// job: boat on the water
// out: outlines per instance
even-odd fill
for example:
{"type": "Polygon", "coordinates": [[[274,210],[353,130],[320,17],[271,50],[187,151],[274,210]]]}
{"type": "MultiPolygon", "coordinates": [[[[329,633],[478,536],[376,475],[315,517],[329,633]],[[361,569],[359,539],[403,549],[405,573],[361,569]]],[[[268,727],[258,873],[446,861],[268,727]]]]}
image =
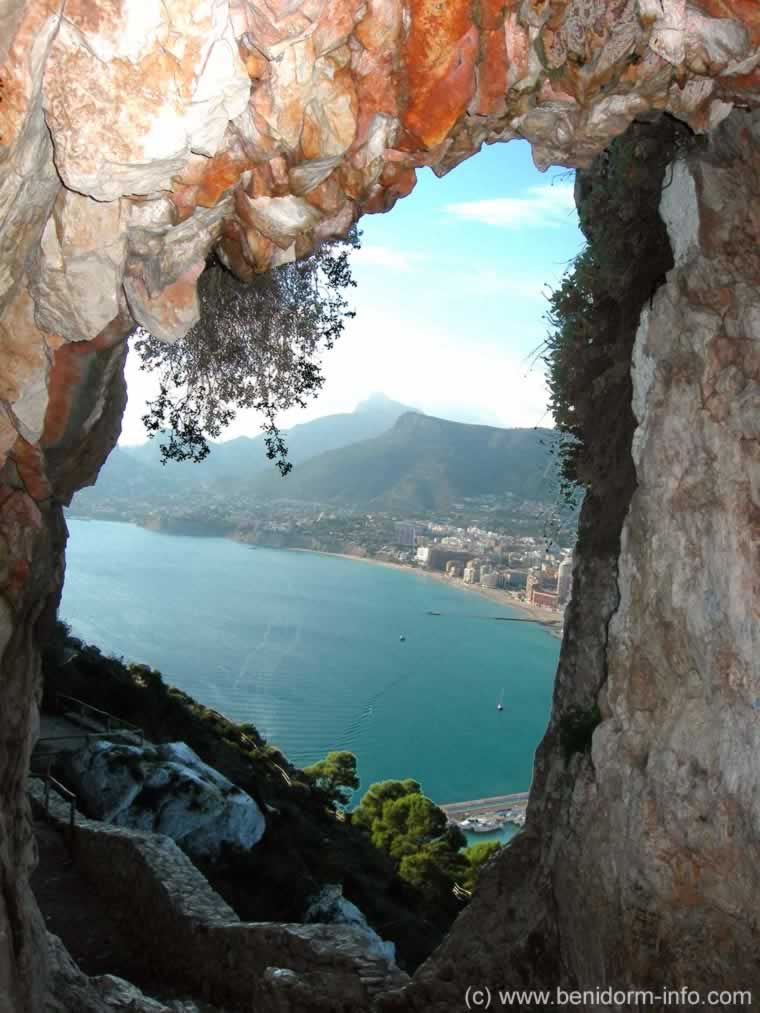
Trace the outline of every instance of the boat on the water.
{"type": "Polygon", "coordinates": [[[504,710],[503,703],[504,694],[504,690],[502,687],[501,695],[497,704],[496,710],[500,712],[504,710]]]}
{"type": "Polygon", "coordinates": [[[401,635],[399,638],[400,642],[404,642],[406,639],[405,635],[401,635]]]}

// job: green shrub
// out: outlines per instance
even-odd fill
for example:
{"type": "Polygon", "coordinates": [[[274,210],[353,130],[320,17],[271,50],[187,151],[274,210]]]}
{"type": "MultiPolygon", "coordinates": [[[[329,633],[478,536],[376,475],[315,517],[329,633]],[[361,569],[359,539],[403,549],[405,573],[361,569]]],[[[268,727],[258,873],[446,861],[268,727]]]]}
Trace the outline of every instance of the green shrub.
{"type": "Polygon", "coordinates": [[[657,211],[667,164],[688,149],[693,137],[688,128],[665,116],[655,124],[635,123],[611,144],[588,171],[578,171],[576,189],[580,225],[587,242],[549,298],[549,332],[543,350],[552,413],[561,437],[556,447],[564,499],[575,500],[578,484],[589,487],[605,445],[615,447],[615,426],[599,425],[600,414],[614,418],[614,407],[630,403],[630,348],[642,306],[661,283],[672,263],[667,234],[657,211]],[[613,412],[604,412],[605,405],[612,405],[613,412]]]}

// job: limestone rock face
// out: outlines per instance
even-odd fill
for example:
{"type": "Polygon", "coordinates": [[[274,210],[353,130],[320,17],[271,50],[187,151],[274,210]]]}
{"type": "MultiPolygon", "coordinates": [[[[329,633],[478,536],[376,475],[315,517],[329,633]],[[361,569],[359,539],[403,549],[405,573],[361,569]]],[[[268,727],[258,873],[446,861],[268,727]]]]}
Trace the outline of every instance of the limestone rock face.
{"type": "Polygon", "coordinates": [[[261,4],[246,0],[148,0],[144,3],[46,0],[5,0],[0,49],[0,207],[0,310],[30,265],[37,326],[67,340],[91,340],[120,313],[124,278],[133,319],[168,339],[181,335],[195,320],[194,282],[212,246],[242,278],[307,252],[327,236],[345,231],[362,213],[386,210],[414,187],[416,169],[427,164],[442,174],[485,144],[520,136],[531,141],[538,164],[585,164],[637,115],[666,108],[698,130],[716,126],[737,101],[744,105],[760,99],[760,13],[748,0],[605,0],[554,4],[539,2],[474,4],[471,0],[343,0],[261,4]],[[145,228],[159,250],[177,245],[173,230],[235,194],[211,231],[200,217],[189,229],[198,236],[193,258],[144,274],[145,228]],[[54,203],[62,184],[68,194],[54,203]]]}
{"type": "MultiPolygon", "coordinates": [[[[196,283],[211,250],[242,278],[307,254],[326,238],[345,233],[362,214],[386,211],[412,190],[422,165],[444,173],[488,143],[525,137],[538,164],[585,165],[636,117],[667,110],[699,131],[714,131],[733,111],[760,106],[760,5],[747,0],[328,0],[0,0],[0,760],[0,1011],[37,1009],[45,959],[26,877],[34,856],[23,791],[39,696],[38,641],[52,621],[63,577],[66,533],[61,511],[76,489],[92,481],[117,438],[124,404],[124,339],[138,323],[166,341],[182,337],[198,317],[196,283]]],[[[689,372],[675,353],[667,366],[647,338],[637,399],[658,395],[657,364],[696,383],[715,429],[689,431],[689,449],[702,460],[744,461],[755,444],[752,375],[758,324],[749,295],[758,278],[728,275],[724,295],[710,294],[704,307],[690,287],[670,288],[671,318],[677,323],[685,299],[706,343],[703,373],[689,372]],[[708,315],[725,312],[725,332],[710,336],[708,315]]],[[[723,261],[737,265],[757,246],[756,204],[747,192],[740,226],[721,210],[722,194],[742,194],[730,162],[722,170],[677,179],[678,206],[669,209],[678,255],[691,272],[708,268],[696,252],[719,235],[723,261]],[[685,199],[694,187],[700,211],[685,199]]],[[[678,674],[705,683],[703,668],[679,663],[702,652],[713,616],[737,632],[742,621],[737,586],[747,589],[746,562],[739,582],[696,597],[699,580],[688,584],[695,619],[673,611],[673,643],[680,647],[678,674]]],[[[729,763],[730,732],[698,758],[712,792],[728,784],[742,807],[754,789],[748,760],[753,742],[748,716],[731,710],[732,729],[747,743],[744,763],[729,763]]],[[[709,501],[706,482],[668,501],[675,517],[704,495],[716,543],[738,567],[748,501],[709,501]]],[[[641,528],[632,525],[630,575],[632,617],[650,600],[657,566],[633,572],[655,509],[642,503],[641,528]]],[[[618,658],[643,659],[652,726],[658,726],[663,688],[649,691],[659,660],[635,649],[634,641],[650,629],[620,620],[618,658]]],[[[726,640],[707,651],[723,674],[716,699],[731,698],[746,681],[746,630],[742,625],[736,664],[726,640]]],[[[620,701],[623,675],[609,682],[615,743],[626,747],[645,710],[620,701]]],[[[676,750],[651,761],[667,784],[683,777],[676,750]]],[[[739,136],[716,133],[723,144],[754,151],[756,127],[739,136]]],[[[676,525],[670,535],[687,548],[708,530],[676,525]]],[[[641,446],[650,448],[657,425],[642,410],[641,446]]],[[[653,474],[648,457],[639,459],[642,474],[653,474]]],[[[670,820],[657,798],[656,819],[670,820]]],[[[676,839],[669,823],[662,847],[676,839]]],[[[652,860],[642,845],[636,861],[652,860]]],[[[696,349],[682,346],[684,364],[696,349]]]]}
{"type": "Polygon", "coordinates": [[[760,513],[760,218],[760,115],[735,114],[711,134],[706,147],[671,166],[664,184],[659,212],[668,229],[675,265],[640,318],[632,358],[635,487],[620,524],[619,551],[599,551],[587,536],[600,519],[593,493],[584,502],[571,612],[564,640],[549,731],[538,752],[526,828],[488,870],[472,902],[403,995],[385,999],[382,1010],[446,1011],[474,980],[494,988],[649,988],[655,995],[684,986],[705,997],[714,989],[759,991],[760,975],[756,959],[760,856],[760,719],[760,562],[758,536],[760,513]],[[590,755],[563,756],[558,730],[569,705],[585,708],[597,702],[603,719],[594,732],[590,755]]]}
{"type": "Polygon", "coordinates": [[[223,845],[229,844],[246,850],[254,847],[265,833],[265,817],[254,800],[205,763],[184,742],[142,747],[96,741],[67,758],[66,769],[68,781],[90,817],[118,825],[165,835],[176,841],[192,856],[203,859],[217,858],[223,845]]]}
{"type": "Polygon", "coordinates": [[[350,925],[363,929],[367,935],[369,944],[367,948],[368,955],[385,959],[394,963],[396,958],[395,945],[391,942],[384,941],[369,925],[365,916],[359,908],[344,897],[340,884],[327,884],[310,903],[304,916],[306,922],[350,925]]]}
{"type": "Polygon", "coordinates": [[[147,996],[137,987],[122,979],[112,975],[105,975],[89,978],[82,973],[72,959],[59,937],[48,933],[47,940],[50,972],[49,991],[45,999],[44,1013],[102,1013],[208,1013],[224,1013],[206,1003],[191,1000],[171,999],[166,1004],[147,996]]]}

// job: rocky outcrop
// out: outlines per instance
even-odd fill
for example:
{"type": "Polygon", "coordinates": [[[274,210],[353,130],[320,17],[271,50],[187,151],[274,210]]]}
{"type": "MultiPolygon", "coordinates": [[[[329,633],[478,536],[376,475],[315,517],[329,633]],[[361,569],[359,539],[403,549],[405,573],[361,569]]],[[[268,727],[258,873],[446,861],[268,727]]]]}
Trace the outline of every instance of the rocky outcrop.
{"type": "MultiPolygon", "coordinates": [[[[409,979],[386,954],[378,951],[375,934],[358,925],[242,922],[170,838],[84,819],[76,812],[72,844],[73,859],[98,894],[118,915],[121,930],[132,942],[152,979],[181,995],[200,996],[232,1010],[286,1011],[290,1013],[358,1013],[369,1008],[373,995],[402,987],[409,979]]],[[[114,1008],[153,1013],[149,1003],[137,990],[113,977],[82,979],[60,946],[53,948],[53,983],[73,1001],[69,1008],[101,1013],[100,1000],[112,1000],[114,1008]]],[[[50,804],[50,819],[62,829],[68,827],[68,806],[54,795],[50,804]]],[[[37,806],[43,808],[43,785],[35,779],[29,788],[37,806]]],[[[60,1013],[53,1002],[48,1004],[51,1013],[60,1013]]],[[[187,1013],[196,1013],[191,1003],[187,1013]]],[[[154,1013],[165,1013],[161,1005],[154,1013]]]]}
{"type": "Polygon", "coordinates": [[[327,884],[322,888],[317,896],[313,898],[304,914],[304,922],[309,923],[338,924],[358,927],[366,933],[368,941],[367,948],[367,955],[393,962],[396,958],[395,945],[391,942],[384,941],[371,927],[362,911],[343,896],[343,890],[341,884],[327,884]]]}
{"type": "Polygon", "coordinates": [[[96,740],[84,748],[68,756],[65,764],[68,783],[90,816],[117,825],[166,835],[178,843],[194,858],[217,859],[225,845],[248,850],[259,842],[266,829],[265,816],[252,798],[202,761],[184,742],[141,747],[96,740]]]}
{"type": "Polygon", "coordinates": [[[653,995],[686,987],[706,1000],[710,990],[758,990],[757,940],[759,771],[756,761],[760,681],[758,520],[760,516],[759,223],[748,209],[760,208],[760,115],[735,114],[710,136],[708,144],[671,165],[663,183],[660,213],[667,226],[674,264],[651,302],[646,301],[631,352],[633,425],[629,429],[631,480],[618,499],[607,499],[615,474],[596,472],[582,511],[571,612],[562,649],[550,726],[537,756],[526,828],[486,872],[474,899],[404,995],[386,999],[382,1010],[450,1011],[469,985],[513,989],[650,989],[653,995]],[[587,753],[563,748],[563,724],[573,710],[587,713],[596,703],[601,714],[587,753]]]}
{"type": "MultiPolygon", "coordinates": [[[[666,109],[698,130],[715,130],[735,106],[755,108],[760,101],[760,10],[754,0],[450,0],[267,0],[147,0],[142,4],[93,0],[0,0],[0,751],[0,1010],[39,1008],[34,982],[43,982],[44,950],[26,881],[33,854],[23,791],[39,692],[37,645],[54,611],[63,575],[65,531],[60,509],[78,487],[92,482],[117,437],[123,405],[123,337],[139,322],[167,341],[182,335],[197,317],[196,282],[211,248],[242,278],[305,254],[326,237],[344,232],[362,214],[386,210],[413,188],[420,165],[442,174],[486,143],[521,137],[531,141],[537,162],[585,165],[635,117],[666,109]]],[[[699,382],[699,402],[715,429],[696,426],[688,445],[705,474],[716,453],[722,468],[753,453],[752,408],[745,381],[752,374],[758,323],[747,295],[758,228],[746,181],[755,135],[749,126],[740,145],[730,128],[713,136],[727,148],[728,166],[702,176],[696,169],[672,184],[686,215],[673,234],[688,237],[669,292],[675,319],[684,304],[703,319],[724,312],[726,333],[716,331],[699,350],[662,338],[669,352],[643,354],[639,401],[658,397],[657,371],[699,382]],[[721,254],[692,254],[721,233],[720,194],[746,194],[743,222],[721,239],[721,254]],[[686,275],[715,267],[727,274],[726,293],[710,292],[704,307],[686,275]]],[[[698,502],[713,520],[715,547],[727,556],[733,589],[693,597],[703,578],[689,581],[677,566],[665,576],[687,581],[695,619],[667,608],[679,678],[699,682],[685,658],[711,657],[722,674],[716,700],[733,699],[742,684],[728,634],[721,649],[706,646],[714,621],[735,632],[744,620],[734,589],[746,581],[747,498],[711,502],[706,479],[698,489],[685,482],[668,503],[675,518],[698,502]]],[[[662,726],[660,658],[632,646],[650,631],[644,616],[656,582],[656,562],[637,570],[643,534],[677,537],[676,546],[709,534],[697,525],[660,530],[641,495],[621,568],[637,591],[611,629],[611,658],[639,665],[630,677],[652,709],[626,704],[627,671],[609,681],[609,741],[629,748],[636,722],[662,726]]],[[[705,769],[709,793],[728,787],[741,837],[753,783],[748,766],[730,768],[727,737],[705,769]]],[[[658,793],[648,818],[668,823],[661,842],[691,901],[693,882],[658,793]]],[[[600,836],[617,834],[644,795],[638,793],[618,821],[597,819],[600,836]]],[[[678,762],[651,760],[670,790],[684,777],[678,762]]],[[[750,725],[731,710],[735,733],[751,741],[750,725]]],[[[641,446],[660,424],[642,414],[641,446]]],[[[639,457],[639,477],[653,475],[648,457],[639,457]]],[[[645,774],[649,759],[636,752],[635,761],[645,774]]],[[[641,924],[653,922],[644,903],[641,924]]],[[[653,859],[641,845],[638,861],[653,859]]],[[[646,332],[660,319],[652,310],[646,332]]]]}
{"type": "Polygon", "coordinates": [[[45,1013],[69,1013],[74,1010],[78,1013],[182,1013],[225,1013],[220,1008],[192,999],[172,999],[165,1002],[146,996],[140,989],[125,980],[110,974],[89,978],[81,972],[58,937],[48,933],[48,950],[50,974],[50,990],[45,1006],[45,1013]]]}

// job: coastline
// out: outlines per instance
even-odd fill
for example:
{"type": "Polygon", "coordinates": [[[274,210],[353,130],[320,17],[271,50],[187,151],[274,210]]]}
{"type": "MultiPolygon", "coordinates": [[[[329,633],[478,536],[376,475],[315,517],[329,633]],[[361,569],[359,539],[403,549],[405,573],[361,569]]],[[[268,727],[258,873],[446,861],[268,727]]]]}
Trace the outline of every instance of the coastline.
{"type": "MultiPolygon", "coordinates": [[[[454,588],[476,594],[491,601],[509,608],[540,626],[553,637],[562,640],[563,619],[561,614],[520,600],[510,592],[500,589],[487,588],[477,584],[467,584],[457,579],[453,580],[440,572],[355,554],[333,552],[296,546],[269,546],[263,545],[262,548],[275,548],[279,551],[300,552],[341,558],[414,573],[454,588]]],[[[117,520],[72,514],[72,518],[80,521],[91,520],[104,520],[111,523],[124,523],[162,534],[190,534],[190,533],[151,528],[144,524],[131,520],[117,520]]],[[[210,537],[221,537],[255,548],[256,544],[235,537],[233,533],[214,534],[210,537]]],[[[203,537],[195,532],[191,536],[203,537]]]]}
{"type": "Polygon", "coordinates": [[[487,588],[477,584],[467,584],[457,579],[453,580],[442,573],[370,557],[297,547],[284,547],[286,551],[309,553],[348,559],[407,572],[411,572],[454,588],[470,592],[514,610],[542,627],[553,636],[560,639],[563,622],[561,614],[519,600],[509,592],[499,589],[487,588]]]}

